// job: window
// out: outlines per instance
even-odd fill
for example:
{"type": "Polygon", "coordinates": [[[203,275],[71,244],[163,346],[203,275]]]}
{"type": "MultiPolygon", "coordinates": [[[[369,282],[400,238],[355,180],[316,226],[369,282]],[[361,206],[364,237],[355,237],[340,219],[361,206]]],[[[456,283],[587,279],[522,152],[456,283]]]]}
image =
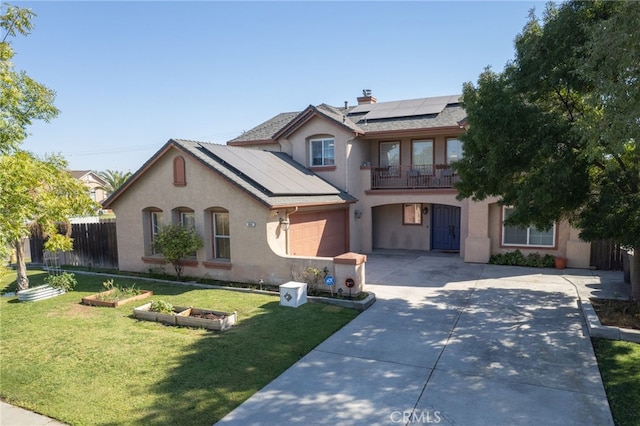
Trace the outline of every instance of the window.
{"type": "Polygon", "coordinates": [[[311,166],[335,166],[335,139],[315,139],[310,141],[311,145],[311,166]]]}
{"type": "Polygon", "coordinates": [[[380,142],[380,167],[398,167],[400,164],[400,146],[399,142],[380,142]]]}
{"type": "Polygon", "coordinates": [[[161,211],[150,211],[150,246],[152,254],[158,254],[155,249],[153,243],[159,232],[162,225],[163,216],[161,211]]]}
{"type": "Polygon", "coordinates": [[[403,225],[422,225],[422,209],[421,204],[403,204],[403,225]]]}
{"type": "Polygon", "coordinates": [[[513,208],[507,207],[503,207],[503,246],[521,246],[544,247],[555,247],[555,233],[556,225],[554,224],[550,230],[540,230],[533,226],[525,227],[518,227],[506,225],[504,224],[504,220],[507,220],[513,211],[513,208]]]}
{"type": "Polygon", "coordinates": [[[212,248],[213,258],[218,259],[230,259],[230,237],[229,216],[229,212],[215,211],[212,214],[212,248]]]}
{"type": "Polygon", "coordinates": [[[173,182],[174,186],[186,186],[186,170],[185,161],[182,156],[176,156],[173,161],[173,182]]]}
{"type": "Polygon", "coordinates": [[[416,140],[412,142],[412,168],[421,172],[424,174],[429,174],[432,172],[433,156],[433,140],[416,140]]]}
{"type": "MultiPolygon", "coordinates": [[[[195,229],[195,213],[190,210],[182,210],[178,212],[178,216],[180,225],[186,227],[190,227],[195,229]]],[[[197,250],[192,252],[187,255],[194,258],[197,257],[197,250]]]]}
{"type": "Polygon", "coordinates": [[[455,138],[446,138],[447,160],[447,164],[451,164],[457,161],[463,157],[464,153],[463,147],[463,143],[459,140],[455,138]]]}
{"type": "Polygon", "coordinates": [[[195,216],[194,212],[186,211],[182,211],[178,214],[180,214],[180,224],[183,226],[187,226],[195,228],[195,216]]]}

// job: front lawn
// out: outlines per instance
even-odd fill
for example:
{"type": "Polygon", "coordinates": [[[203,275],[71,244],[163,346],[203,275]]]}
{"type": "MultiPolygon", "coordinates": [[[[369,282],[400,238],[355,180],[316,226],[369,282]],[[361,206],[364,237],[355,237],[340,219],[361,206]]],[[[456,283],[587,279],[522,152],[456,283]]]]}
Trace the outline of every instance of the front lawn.
{"type": "MultiPolygon", "coordinates": [[[[165,326],[159,323],[135,320],[132,315],[133,308],[143,303],[134,302],[117,308],[103,308],[80,305],[80,298],[103,290],[104,277],[77,274],[78,285],[75,291],[54,298],[36,302],[18,302],[16,297],[0,299],[0,397],[7,402],[35,411],[73,425],[102,424],[167,424],[194,425],[213,424],[272,380],[325,339],[358,315],[357,311],[322,304],[308,303],[296,309],[280,307],[278,296],[115,278],[115,284],[151,290],[155,293],[150,300],[162,299],[176,305],[238,312],[238,325],[222,333],[196,329],[165,326]]],[[[15,272],[0,279],[0,292],[15,287],[15,272]]],[[[30,287],[42,284],[46,273],[30,270],[30,287]]]]}
{"type": "Polygon", "coordinates": [[[600,339],[593,339],[594,348],[615,423],[618,426],[640,425],[640,344],[629,342],[600,339]]]}

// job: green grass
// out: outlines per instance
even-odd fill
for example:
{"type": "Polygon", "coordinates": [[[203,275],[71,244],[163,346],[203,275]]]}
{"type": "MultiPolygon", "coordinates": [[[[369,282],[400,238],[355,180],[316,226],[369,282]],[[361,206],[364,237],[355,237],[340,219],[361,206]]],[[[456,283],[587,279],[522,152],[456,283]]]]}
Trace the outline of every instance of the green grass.
{"type": "Polygon", "coordinates": [[[605,388],[616,426],[640,425],[640,344],[628,342],[599,339],[592,339],[600,371],[604,382],[605,388]]]}
{"type": "MultiPolygon", "coordinates": [[[[72,425],[137,425],[141,424],[192,425],[213,424],[272,380],[321,342],[355,317],[359,312],[328,305],[308,303],[296,309],[281,307],[277,296],[160,283],[140,282],[123,278],[115,279],[116,284],[154,291],[151,300],[163,299],[175,305],[238,312],[238,325],[223,333],[167,326],[157,323],[137,320],[131,316],[133,308],[150,300],[133,302],[114,309],[80,305],[81,297],[101,291],[104,277],[77,275],[78,284],[75,291],[54,298],[36,302],[18,302],[16,297],[2,297],[0,301],[0,396],[5,401],[46,415],[72,425]]],[[[0,278],[0,292],[15,288],[15,273],[0,278]]],[[[31,286],[41,285],[46,274],[39,271],[29,271],[31,286]]]]}

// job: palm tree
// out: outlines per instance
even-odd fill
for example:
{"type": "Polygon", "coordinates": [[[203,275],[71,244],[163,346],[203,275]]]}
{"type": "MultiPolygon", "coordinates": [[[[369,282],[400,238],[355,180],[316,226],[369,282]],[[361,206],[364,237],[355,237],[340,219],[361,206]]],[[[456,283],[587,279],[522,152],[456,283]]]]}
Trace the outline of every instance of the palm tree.
{"type": "Polygon", "coordinates": [[[98,173],[98,174],[107,184],[99,188],[103,190],[107,193],[108,197],[127,181],[132,174],[131,172],[123,172],[110,170],[106,170],[98,173]]]}

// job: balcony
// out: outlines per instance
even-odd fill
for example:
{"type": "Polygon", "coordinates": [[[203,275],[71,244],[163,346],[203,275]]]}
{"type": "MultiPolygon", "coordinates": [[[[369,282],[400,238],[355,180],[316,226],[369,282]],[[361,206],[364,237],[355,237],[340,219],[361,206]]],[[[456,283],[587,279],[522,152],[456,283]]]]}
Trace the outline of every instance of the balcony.
{"type": "Polygon", "coordinates": [[[371,166],[371,189],[423,189],[452,188],[455,183],[459,181],[459,176],[447,165],[426,165],[422,166],[389,166],[385,167],[371,166]]]}

